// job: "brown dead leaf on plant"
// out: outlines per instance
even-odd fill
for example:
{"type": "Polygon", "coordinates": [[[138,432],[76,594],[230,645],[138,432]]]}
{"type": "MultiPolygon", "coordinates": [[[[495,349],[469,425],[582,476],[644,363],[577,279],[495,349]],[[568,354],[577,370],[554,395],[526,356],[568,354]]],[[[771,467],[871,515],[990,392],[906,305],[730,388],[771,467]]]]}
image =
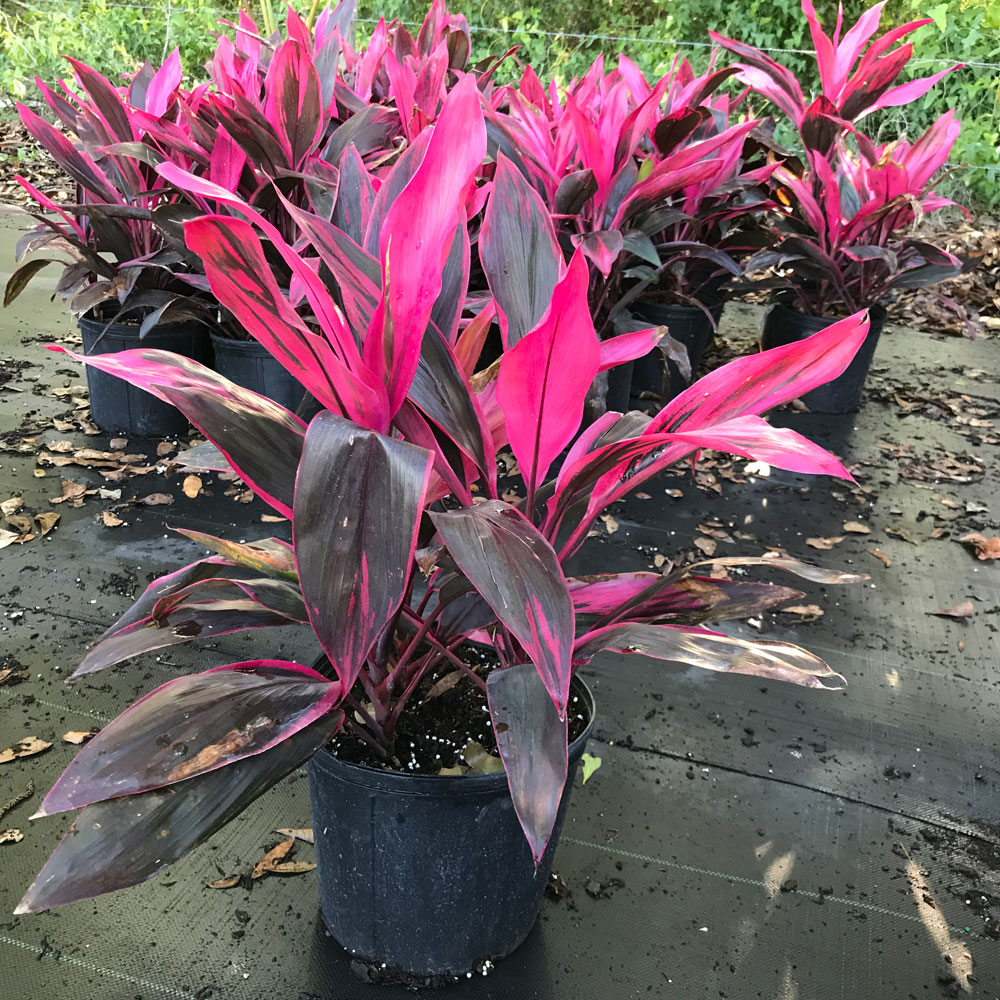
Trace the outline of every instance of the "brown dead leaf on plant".
{"type": "Polygon", "coordinates": [[[959,618],[968,618],[973,616],[976,612],[975,606],[971,600],[966,600],[953,607],[929,612],[927,614],[944,617],[959,618]]]}
{"type": "Polygon", "coordinates": [[[806,544],[813,548],[820,550],[829,550],[844,540],[845,536],[826,537],[812,537],[806,539],[806,544]]]}
{"type": "Polygon", "coordinates": [[[972,532],[962,536],[959,540],[973,548],[978,559],[985,561],[1000,558],[1000,537],[986,537],[979,533],[972,532]]]}
{"type": "Polygon", "coordinates": [[[42,753],[51,747],[53,743],[45,741],[33,736],[28,736],[11,747],[0,752],[0,764],[10,762],[14,760],[29,757],[42,753]]]}

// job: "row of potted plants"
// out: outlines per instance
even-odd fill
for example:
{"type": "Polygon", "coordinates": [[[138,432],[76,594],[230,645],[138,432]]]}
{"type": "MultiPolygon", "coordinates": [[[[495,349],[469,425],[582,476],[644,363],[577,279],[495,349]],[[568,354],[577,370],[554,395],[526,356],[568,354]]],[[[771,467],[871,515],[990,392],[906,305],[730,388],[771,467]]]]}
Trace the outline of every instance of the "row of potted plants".
{"type": "MultiPolygon", "coordinates": [[[[609,72],[599,58],[584,77],[564,87],[544,84],[529,65],[510,86],[495,81],[511,52],[470,65],[468,24],[435,1],[416,39],[401,24],[380,22],[367,46],[355,51],[349,42],[353,3],[322,12],[311,26],[290,11],[284,34],[264,40],[245,11],[232,39],[220,37],[207,84],[186,90],[176,51],[158,71],[146,66],[121,89],[72,59],[73,84],[58,91],[39,81],[40,92],[63,132],[23,106],[22,121],[78,186],[78,203],[60,206],[22,180],[45,214],[17,250],[26,258],[7,286],[9,302],[48,261],[67,263],[57,288],[82,321],[86,352],[119,349],[130,339],[182,333],[182,351],[209,360],[208,327],[221,371],[296,408],[302,391],[216,302],[180,230],[184,221],[212,208],[230,211],[221,195],[200,193],[184,181],[190,174],[248,202],[289,241],[296,237],[295,211],[306,210],[345,234],[335,248],[339,281],[355,281],[355,247],[372,252],[369,211],[388,163],[419,146],[450,88],[467,75],[476,79],[487,123],[490,157],[476,173],[478,197],[466,234],[473,245],[479,238],[477,216],[490,195],[501,152],[552,219],[564,260],[578,246],[588,261],[590,310],[601,340],[648,322],[668,325],[669,335],[635,375],[636,387],[665,391],[658,358],[670,357],[674,392],[685,385],[720,316],[726,288],[743,274],[766,268],[779,305],[769,317],[765,343],[779,343],[856,309],[882,306],[895,291],[939,281],[961,269],[956,258],[905,233],[916,219],[949,203],[933,191],[933,180],[957,137],[959,124],[947,113],[916,141],[875,144],[862,132],[862,120],[874,111],[916,100],[943,74],[898,84],[914,46],[896,44],[927,21],[912,22],[876,37],[882,5],[872,8],[842,39],[826,36],[806,0],[823,91],[808,103],[795,76],[768,56],[732,39],[714,38],[740,61],[698,74],[681,58],[653,84],[623,55],[609,72]],[[800,148],[793,154],[775,142],[776,133],[800,148]],[[734,77],[745,87],[734,95],[724,91],[734,77]]],[[[102,405],[111,384],[95,375],[97,422],[109,429],[148,431],[102,405]]],[[[472,304],[495,293],[490,259],[472,276],[472,304]]],[[[500,325],[513,307],[515,331],[537,315],[537,304],[498,302],[500,325]]],[[[513,219],[489,255],[524,255],[513,219]]],[[[627,410],[631,383],[627,376],[611,387],[611,406],[627,410]]],[[[545,296],[554,278],[535,275],[533,294],[545,296]]],[[[377,213],[399,192],[385,191],[377,202],[377,213]]],[[[882,323],[876,309],[871,351],[882,323]]]]}
{"type": "MultiPolygon", "coordinates": [[[[810,337],[734,361],[692,384],[652,415],[611,409],[581,425],[595,381],[661,348],[686,362],[663,328],[641,318],[648,292],[711,316],[720,286],[766,233],[765,210],[787,222],[812,181],[756,118],[733,122],[738,103],[717,93],[732,67],[696,76],[684,62],[653,86],[625,58],[608,74],[600,64],[563,91],[525,69],[515,86],[495,83],[500,58],[469,66],[468,26],[435,3],[417,37],[381,23],[363,51],[349,45],[344,4],[307,24],[290,10],[284,36],[265,40],[244,14],[234,40],[221,39],[208,86],[183,90],[177,61],[140,73],[123,91],[75,64],[79,94],[42,92],[77,144],[25,109],[25,121],[81,186],[78,204],[57,206],[38,193],[46,231],[31,235],[40,262],[55,248],[74,257],[61,285],[78,311],[137,309],[150,337],[172,317],[196,316],[260,345],[307,396],[308,410],[280,403],[190,358],[152,346],[71,354],[91,371],[120,379],[177,409],[208,438],[255,493],[292,524],[292,539],[240,543],[186,530],[212,554],[157,580],[84,657],[77,679],[147,651],[233,632],[291,623],[310,625],[324,654],[312,666],[262,657],[174,679],[139,700],[85,745],[35,815],[82,810],[17,909],[30,913],[142,882],[201,842],[292,769],[309,760],[323,915],[335,938],[365,963],[402,981],[463,974],[514,949],[534,923],[567,799],[596,709],[578,670],[601,652],[639,655],[824,689],[844,682],[820,657],[789,643],[733,638],[705,624],[755,615],[799,593],[784,586],[700,575],[698,568],[579,577],[568,569],[604,509],[685,456],[709,447],[798,472],[850,477],[840,461],[796,432],[770,426],[760,415],[841,375],[870,338],[861,291],[847,315],[810,337]],[[515,500],[498,479],[499,450],[511,450],[524,488],[515,500]],[[446,751],[431,722],[471,704],[446,751]],[[414,929],[414,898],[434,920],[414,929]],[[111,263],[98,249],[102,239],[120,246],[111,263]]],[[[768,565],[828,584],[862,579],[777,557],[715,559],[715,565],[768,565]]],[[[880,263],[914,275],[923,264],[888,248],[880,263]]],[[[830,114],[838,133],[828,152],[854,133],[830,114]]],[[[781,243],[782,263],[795,264],[795,244],[781,243]]],[[[33,273],[29,263],[12,280],[15,292],[33,273]]]]}

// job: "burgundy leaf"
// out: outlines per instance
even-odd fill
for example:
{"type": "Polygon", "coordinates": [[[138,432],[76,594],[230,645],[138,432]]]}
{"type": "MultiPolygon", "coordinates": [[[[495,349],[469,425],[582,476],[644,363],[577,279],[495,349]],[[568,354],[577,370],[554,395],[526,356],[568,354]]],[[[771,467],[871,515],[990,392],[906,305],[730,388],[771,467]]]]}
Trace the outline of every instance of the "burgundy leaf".
{"type": "Polygon", "coordinates": [[[571,677],[570,656],[574,632],[574,611],[564,575],[553,548],[531,523],[515,508],[499,500],[491,500],[455,511],[431,513],[431,517],[454,561],[501,621],[520,642],[538,671],[561,717],[565,715],[571,677]]]}
{"type": "Polygon", "coordinates": [[[290,517],[295,478],[306,425],[293,414],[268,398],[237,385],[194,361],[169,352],[150,349],[138,349],[109,354],[84,356],[54,345],[50,349],[68,354],[78,361],[119,377],[174,405],[220,449],[232,467],[249,486],[281,514],[290,517]]]}
{"type": "Polygon", "coordinates": [[[491,671],[488,680],[488,699],[492,725],[503,762],[515,810],[537,865],[545,851],[558,813],[568,769],[568,733],[566,717],[560,717],[537,672],[529,663],[491,671]]]}
{"type": "Polygon", "coordinates": [[[549,213],[538,195],[506,156],[499,154],[492,193],[488,202],[479,241],[480,259],[497,306],[504,343],[507,349],[514,347],[526,334],[537,326],[550,303],[564,266],[549,213]]]}
{"type": "Polygon", "coordinates": [[[311,669],[291,662],[263,660],[237,663],[168,681],[126,709],[84,746],[47,795],[34,818],[82,807],[109,798],[147,791],[190,778],[270,749],[329,712],[341,697],[340,685],[311,669]]]}
{"type": "Polygon", "coordinates": [[[242,812],[251,802],[319,750],[342,724],[343,712],[335,711],[317,720],[265,752],[240,759],[223,768],[207,771],[187,780],[182,788],[169,786],[136,795],[105,800],[83,809],[19,904],[16,913],[36,912],[144,882],[166,865],[174,862],[242,812]]]}
{"type": "Polygon", "coordinates": [[[413,561],[417,532],[431,470],[432,456],[425,450],[362,428],[325,411],[313,420],[307,434],[296,487],[293,532],[300,582],[313,628],[346,690],[350,690],[378,634],[401,605],[413,561]]]}

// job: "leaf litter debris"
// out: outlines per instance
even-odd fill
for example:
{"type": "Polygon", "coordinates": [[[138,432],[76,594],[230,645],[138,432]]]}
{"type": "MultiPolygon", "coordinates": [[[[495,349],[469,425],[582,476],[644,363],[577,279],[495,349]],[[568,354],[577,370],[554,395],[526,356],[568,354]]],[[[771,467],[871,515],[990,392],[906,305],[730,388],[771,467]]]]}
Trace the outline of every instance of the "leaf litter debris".
{"type": "Polygon", "coordinates": [[[927,614],[943,617],[958,618],[968,618],[974,616],[976,612],[975,606],[972,601],[967,599],[952,607],[929,612],[927,614]]]}
{"type": "Polygon", "coordinates": [[[16,743],[11,747],[0,752],[0,764],[7,763],[15,760],[37,755],[49,749],[53,744],[33,736],[29,736],[16,743]]]}

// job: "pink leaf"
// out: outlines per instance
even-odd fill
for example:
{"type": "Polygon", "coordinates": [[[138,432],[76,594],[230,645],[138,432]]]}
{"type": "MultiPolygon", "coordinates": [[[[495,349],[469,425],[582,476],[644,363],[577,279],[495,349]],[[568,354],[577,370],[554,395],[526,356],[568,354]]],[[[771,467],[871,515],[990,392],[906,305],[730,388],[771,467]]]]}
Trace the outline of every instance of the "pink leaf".
{"type": "Polygon", "coordinates": [[[583,254],[577,251],[566,273],[556,286],[549,308],[538,325],[502,357],[496,392],[505,415],[510,443],[532,495],[553,461],[579,429],[586,391],[600,367],[600,352],[587,301],[588,269],[583,254]]]}

